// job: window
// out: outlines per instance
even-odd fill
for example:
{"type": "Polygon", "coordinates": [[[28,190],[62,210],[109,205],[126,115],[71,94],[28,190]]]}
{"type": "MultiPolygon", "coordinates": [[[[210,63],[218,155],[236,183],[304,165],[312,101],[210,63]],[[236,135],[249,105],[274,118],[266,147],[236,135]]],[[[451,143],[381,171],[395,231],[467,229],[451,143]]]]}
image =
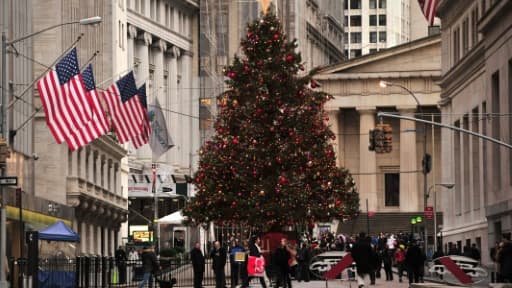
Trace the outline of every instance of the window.
{"type": "MultiPolygon", "coordinates": [[[[455,215],[461,215],[462,207],[462,201],[459,200],[465,198],[461,196],[461,181],[462,176],[461,169],[462,171],[461,158],[461,132],[455,131],[453,134],[453,140],[454,166],[455,175],[454,176],[455,190],[453,194],[453,198],[455,205],[455,215]]],[[[461,128],[461,122],[462,121],[458,120],[453,123],[455,127],[461,128]]]]}
{"type": "Polygon", "coordinates": [[[169,9],[169,5],[167,4],[165,4],[165,9],[164,7],[165,13],[165,26],[168,27],[170,26],[169,9]]]}
{"type": "Polygon", "coordinates": [[[386,38],[386,31],[380,31],[379,34],[379,42],[381,43],[385,43],[387,41],[386,38]]]}
{"type": "Polygon", "coordinates": [[[350,9],[361,9],[361,0],[350,0],[350,9]]]}
{"type": "Polygon", "coordinates": [[[459,60],[460,56],[460,28],[458,27],[454,29],[453,36],[453,56],[454,62],[460,61],[459,60]]]}
{"type": "Polygon", "coordinates": [[[155,10],[156,16],[156,22],[160,23],[161,19],[160,10],[161,12],[160,7],[160,0],[156,0],[155,10]]]}
{"type": "Polygon", "coordinates": [[[462,41],[463,55],[464,55],[468,52],[469,48],[469,19],[467,18],[464,19],[462,26],[462,41]]]}
{"type": "Polygon", "coordinates": [[[399,201],[400,191],[399,186],[400,188],[400,182],[399,178],[400,174],[398,173],[386,173],[385,176],[385,206],[398,206],[400,205],[399,201]]]}
{"type": "Polygon", "coordinates": [[[354,50],[350,50],[350,57],[348,58],[352,58],[359,57],[363,54],[362,53],[361,49],[352,49],[354,50]]]}
{"type": "Polygon", "coordinates": [[[350,42],[353,43],[361,43],[361,32],[353,32],[351,33],[350,34],[351,37],[350,42]]]}
{"type": "MultiPolygon", "coordinates": [[[[491,105],[492,113],[496,116],[500,111],[500,74],[498,70],[492,75],[491,84],[491,97],[492,101],[491,105]]],[[[499,191],[501,188],[501,171],[500,167],[501,157],[500,149],[493,149],[492,169],[493,177],[494,191],[499,191]]],[[[492,137],[495,139],[501,139],[500,126],[500,122],[499,117],[491,119],[492,127],[492,137]]]]}
{"type": "MultiPolygon", "coordinates": [[[[512,58],[508,63],[508,97],[509,101],[508,102],[508,113],[512,113],[512,58]]],[[[509,178],[511,182],[511,186],[512,184],[512,150],[509,149],[509,160],[510,158],[509,165],[509,178]]],[[[508,117],[509,133],[509,142],[507,143],[512,143],[512,117],[508,117]]]]}
{"type": "Polygon", "coordinates": [[[369,42],[372,43],[377,43],[377,32],[370,32],[369,37],[370,35],[369,40],[369,42]]]}
{"type": "Polygon", "coordinates": [[[379,26],[386,26],[386,15],[379,15],[379,26]]]}
{"type": "Polygon", "coordinates": [[[344,24],[343,22],[344,26],[346,26],[348,25],[348,16],[344,16],[344,24]]]}
{"type": "Polygon", "coordinates": [[[361,26],[361,16],[359,15],[357,16],[350,16],[350,26],[361,26]]]}
{"type": "Polygon", "coordinates": [[[379,0],[379,8],[381,9],[385,9],[386,7],[386,0],[379,0]]]}
{"type": "Polygon", "coordinates": [[[377,49],[373,48],[369,50],[369,52],[370,54],[375,53],[378,51],[377,49]]]}
{"type": "Polygon", "coordinates": [[[376,9],[377,7],[377,0],[370,0],[369,3],[370,9],[376,9]]]}
{"type": "Polygon", "coordinates": [[[377,26],[377,15],[370,15],[369,18],[369,25],[372,26],[377,26]]]}
{"type": "Polygon", "coordinates": [[[475,46],[478,41],[478,6],[472,11],[471,22],[472,20],[471,27],[471,43],[472,47],[475,46]]]}

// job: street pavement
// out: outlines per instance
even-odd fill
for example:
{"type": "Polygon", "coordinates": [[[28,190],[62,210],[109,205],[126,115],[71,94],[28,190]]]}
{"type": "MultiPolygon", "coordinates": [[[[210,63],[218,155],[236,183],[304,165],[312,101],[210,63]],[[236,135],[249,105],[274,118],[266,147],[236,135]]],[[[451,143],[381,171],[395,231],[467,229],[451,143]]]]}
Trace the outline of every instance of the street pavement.
{"type": "MultiPolygon", "coordinates": [[[[327,281],[315,280],[307,282],[301,281],[292,280],[292,288],[331,288],[338,287],[357,288],[358,286],[356,280],[350,281],[344,279],[340,280],[339,279],[335,280],[331,280],[327,281]]],[[[367,281],[365,288],[405,288],[409,287],[408,283],[404,276],[402,284],[398,280],[398,276],[392,281],[385,281],[385,279],[377,279],[375,285],[369,285],[369,279],[366,279],[367,281]]],[[[250,284],[250,288],[260,288],[261,286],[256,280],[250,284]]]]}

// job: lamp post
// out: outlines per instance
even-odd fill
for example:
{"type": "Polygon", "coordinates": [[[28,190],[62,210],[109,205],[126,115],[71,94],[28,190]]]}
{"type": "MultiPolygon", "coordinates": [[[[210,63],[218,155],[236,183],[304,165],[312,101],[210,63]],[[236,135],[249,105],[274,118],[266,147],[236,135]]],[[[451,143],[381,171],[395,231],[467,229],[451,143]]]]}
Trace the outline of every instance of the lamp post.
{"type": "MultiPolygon", "coordinates": [[[[434,254],[437,250],[437,205],[436,196],[437,194],[435,189],[434,190],[434,203],[433,207],[434,228],[434,254]]],[[[431,189],[435,188],[437,186],[441,186],[447,188],[447,189],[451,189],[456,185],[453,183],[438,183],[430,186],[427,195],[428,198],[430,195],[431,189]]]]}
{"type": "MultiPolygon", "coordinates": [[[[424,205],[424,213],[426,210],[428,198],[427,195],[428,194],[427,187],[427,174],[430,172],[426,170],[427,162],[427,132],[426,134],[427,128],[427,124],[423,124],[423,161],[422,170],[424,183],[423,187],[424,205]]],[[[418,99],[414,93],[410,90],[404,86],[400,84],[389,82],[381,80],[378,84],[383,88],[394,86],[398,87],[406,91],[410,94],[417,104],[419,113],[423,115],[423,110],[418,99]]],[[[424,240],[425,252],[427,252],[428,245],[428,240],[427,225],[425,225],[425,231],[424,240]]]]}
{"type": "MultiPolygon", "coordinates": [[[[87,18],[76,21],[62,23],[47,27],[43,29],[16,39],[10,40],[7,39],[7,35],[5,29],[2,33],[1,56],[2,70],[0,108],[0,135],[9,142],[9,137],[7,121],[7,100],[8,102],[7,85],[8,81],[7,76],[7,47],[24,40],[39,34],[62,26],[75,24],[86,25],[90,25],[99,23],[103,20],[98,16],[87,18]]],[[[6,213],[5,190],[2,186],[1,191],[0,226],[0,288],[8,287],[8,284],[6,280],[5,266],[6,250],[6,213]]],[[[5,176],[6,168],[2,167],[1,172],[1,176],[5,176]]],[[[21,234],[20,237],[24,237],[21,234]]]]}

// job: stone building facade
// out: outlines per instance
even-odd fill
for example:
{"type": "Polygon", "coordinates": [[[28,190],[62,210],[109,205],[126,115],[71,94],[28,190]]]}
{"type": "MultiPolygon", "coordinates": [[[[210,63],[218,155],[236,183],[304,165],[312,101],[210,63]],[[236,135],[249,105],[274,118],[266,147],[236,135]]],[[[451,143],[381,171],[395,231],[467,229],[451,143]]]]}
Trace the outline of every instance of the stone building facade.
{"type": "MultiPolygon", "coordinates": [[[[512,142],[512,123],[509,116],[502,117],[512,112],[512,28],[512,0],[499,1],[483,0],[481,1],[439,1],[438,15],[443,23],[442,36],[442,89],[440,105],[443,115],[443,123],[473,131],[508,143],[512,142]]],[[[512,153],[510,149],[462,133],[443,130],[442,159],[443,179],[455,182],[454,192],[443,195],[444,220],[443,235],[445,245],[451,242],[461,250],[467,245],[475,244],[482,250],[482,264],[490,265],[489,249],[504,237],[509,237],[512,231],[511,162],[512,153]]]]}
{"type": "MultiPolygon", "coordinates": [[[[337,165],[348,168],[354,177],[360,198],[360,208],[363,215],[341,226],[339,232],[350,234],[367,230],[366,211],[375,212],[377,216],[370,219],[370,232],[374,234],[382,232],[408,232],[411,228],[409,221],[412,216],[422,216],[424,203],[423,178],[421,171],[421,162],[423,155],[424,131],[423,126],[412,121],[386,118],[378,119],[377,112],[391,112],[413,117],[440,119],[436,105],[439,100],[440,89],[436,82],[440,77],[440,35],[435,35],[324,68],[315,78],[321,83],[320,89],[334,96],[334,99],[327,102],[325,108],[328,112],[331,128],[337,137],[333,144],[337,153],[337,165]],[[380,122],[391,124],[392,130],[392,153],[378,154],[369,150],[369,130],[374,128],[380,122]],[[399,87],[391,87],[383,88],[378,85],[383,80],[404,86],[417,96],[422,107],[418,107],[415,101],[407,91],[399,87]]],[[[427,179],[428,185],[432,185],[441,176],[440,163],[440,133],[439,129],[428,126],[426,131],[427,135],[427,152],[433,156],[433,168],[427,179]]],[[[430,219],[427,224],[432,232],[433,223],[430,219]]],[[[433,205],[432,196],[428,204],[433,205]]],[[[436,197],[440,205],[440,197],[436,197]]]]}

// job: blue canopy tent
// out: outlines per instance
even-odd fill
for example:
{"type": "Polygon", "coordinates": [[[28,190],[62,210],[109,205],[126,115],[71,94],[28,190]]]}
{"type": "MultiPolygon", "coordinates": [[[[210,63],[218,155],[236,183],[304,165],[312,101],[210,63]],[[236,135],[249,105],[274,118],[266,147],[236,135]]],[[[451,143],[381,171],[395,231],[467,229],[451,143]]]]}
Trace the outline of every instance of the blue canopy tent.
{"type": "Polygon", "coordinates": [[[54,224],[40,231],[39,232],[39,239],[43,240],[56,241],[80,242],[80,236],[76,233],[69,227],[61,221],[59,221],[54,224]]]}
{"type": "Polygon", "coordinates": [[[46,245],[58,245],[56,246],[47,246],[55,249],[51,256],[48,255],[40,260],[38,272],[38,288],[55,287],[75,287],[76,272],[73,264],[77,264],[69,258],[70,254],[66,255],[59,249],[57,247],[64,245],[64,247],[75,246],[70,244],[60,244],[57,242],[80,242],[80,236],[64,223],[60,221],[38,232],[38,239],[41,240],[39,249],[46,245]],[[48,243],[55,243],[53,244],[46,244],[48,243]]]}

